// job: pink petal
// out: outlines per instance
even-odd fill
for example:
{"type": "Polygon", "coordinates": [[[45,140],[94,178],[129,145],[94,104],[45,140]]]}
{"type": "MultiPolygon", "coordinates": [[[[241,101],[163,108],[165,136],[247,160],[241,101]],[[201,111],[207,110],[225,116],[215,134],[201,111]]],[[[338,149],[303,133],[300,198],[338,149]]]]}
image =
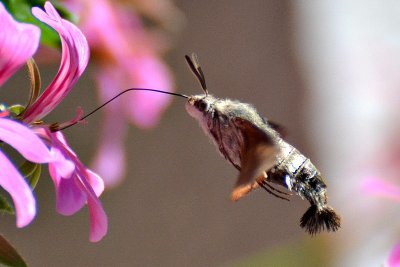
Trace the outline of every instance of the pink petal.
{"type": "Polygon", "coordinates": [[[9,193],[13,200],[16,212],[17,224],[18,227],[23,227],[27,225],[32,221],[35,216],[36,212],[36,206],[34,197],[30,188],[24,179],[18,171],[5,155],[0,151],[0,186],[9,193]]]}
{"type": "Polygon", "coordinates": [[[91,186],[93,189],[96,195],[96,196],[100,196],[104,190],[104,182],[102,178],[97,174],[90,170],[87,170],[88,176],[88,181],[91,186]]]}
{"type": "Polygon", "coordinates": [[[90,222],[90,232],[89,239],[91,242],[95,242],[100,241],[104,237],[107,232],[108,226],[108,220],[102,205],[96,194],[91,186],[90,182],[91,178],[87,179],[90,175],[87,169],[81,164],[78,159],[76,163],[77,169],[77,177],[79,178],[80,184],[87,195],[87,202],[89,210],[90,222]]]}
{"type": "Polygon", "coordinates": [[[89,175],[88,171],[81,163],[77,161],[77,174],[79,178],[80,184],[87,195],[87,202],[89,210],[90,222],[90,232],[89,239],[91,242],[95,242],[100,241],[104,237],[107,232],[108,226],[108,220],[102,205],[93,189],[89,183],[90,179],[86,179],[89,175]]]}
{"type": "Polygon", "coordinates": [[[77,180],[73,178],[71,179],[60,179],[56,192],[57,199],[56,206],[56,210],[61,214],[67,216],[74,214],[82,208],[86,202],[87,198],[85,193],[77,184],[77,180]]]}
{"type": "Polygon", "coordinates": [[[108,222],[107,217],[102,206],[100,202],[97,198],[89,198],[88,200],[88,204],[90,220],[90,231],[89,240],[92,242],[97,242],[99,241],[106,235],[108,227],[108,222]]]}
{"type": "Polygon", "coordinates": [[[3,4],[0,1],[0,23],[1,27],[0,38],[0,86],[25,63],[30,58],[31,58],[38,48],[40,36],[40,29],[32,24],[20,23],[14,20],[10,14],[8,14],[3,4]]]}
{"type": "Polygon", "coordinates": [[[66,178],[70,178],[73,173],[75,166],[71,161],[66,159],[59,149],[53,147],[51,150],[54,156],[54,158],[51,163],[52,168],[53,168],[55,173],[57,173],[61,177],[65,179],[66,178]]]}
{"type": "Polygon", "coordinates": [[[99,144],[94,161],[93,168],[102,176],[107,187],[116,186],[121,180],[121,179],[125,174],[125,165],[126,161],[123,141],[126,133],[127,127],[123,117],[117,112],[111,111],[109,106],[102,124],[101,137],[102,142],[99,144]]]}
{"type": "Polygon", "coordinates": [[[47,163],[53,159],[51,154],[49,150],[40,138],[29,128],[18,122],[8,119],[4,118],[0,118],[0,139],[14,148],[26,158],[30,161],[38,163],[47,163]]]}
{"type": "Polygon", "coordinates": [[[376,196],[384,197],[400,201],[400,187],[392,184],[381,179],[372,177],[371,178],[367,178],[362,181],[361,188],[365,193],[372,194],[376,196]]]}
{"type": "Polygon", "coordinates": [[[42,94],[30,108],[28,108],[24,114],[24,122],[30,123],[45,116],[59,104],[70,91],[85,69],[87,65],[89,57],[89,48],[86,39],[80,30],[73,24],[61,18],[50,2],[46,2],[45,7],[46,13],[37,7],[32,8],[32,13],[40,20],[52,27],[59,33],[62,45],[62,52],[60,68],[55,78],[42,94]]]}
{"type": "MultiPolygon", "coordinates": [[[[49,163],[49,173],[53,180],[56,191],[56,210],[61,214],[67,216],[74,214],[82,208],[86,202],[87,196],[85,192],[78,186],[79,180],[74,173],[70,175],[67,179],[63,178],[62,173],[57,165],[53,163],[49,163]]],[[[66,161],[71,162],[71,161],[65,159],[66,161]]]]}
{"type": "Polygon", "coordinates": [[[52,133],[47,129],[44,133],[40,133],[50,142],[54,149],[58,149],[66,159],[72,162],[75,166],[73,175],[68,179],[61,178],[59,171],[53,164],[49,164],[50,175],[52,176],[57,192],[57,209],[61,214],[70,215],[74,213],[78,210],[87,202],[89,210],[90,222],[90,241],[97,242],[106,234],[108,225],[107,217],[101,204],[98,197],[104,189],[104,185],[101,181],[100,177],[85,167],[80,161],[74,152],[69,147],[61,133],[52,133]]]}
{"type": "MultiPolygon", "coordinates": [[[[132,77],[132,83],[137,87],[162,89],[160,90],[172,91],[172,78],[167,68],[160,60],[153,56],[147,55],[133,59],[129,69],[126,70],[130,73],[129,77],[132,77]]],[[[171,96],[156,93],[144,92],[133,92],[129,96],[131,103],[128,107],[129,107],[128,113],[132,121],[133,122],[140,127],[147,128],[155,126],[158,122],[161,115],[171,101],[171,96]]]]}
{"type": "Polygon", "coordinates": [[[388,261],[388,267],[400,267],[400,243],[399,243],[395,245],[395,246],[392,250],[389,256],[388,261]]]}
{"type": "Polygon", "coordinates": [[[108,188],[117,186],[121,182],[121,178],[125,175],[125,166],[126,160],[125,156],[124,147],[122,141],[113,141],[105,139],[102,139],[103,141],[97,151],[96,156],[93,163],[93,168],[102,176],[107,187],[108,188]]]}

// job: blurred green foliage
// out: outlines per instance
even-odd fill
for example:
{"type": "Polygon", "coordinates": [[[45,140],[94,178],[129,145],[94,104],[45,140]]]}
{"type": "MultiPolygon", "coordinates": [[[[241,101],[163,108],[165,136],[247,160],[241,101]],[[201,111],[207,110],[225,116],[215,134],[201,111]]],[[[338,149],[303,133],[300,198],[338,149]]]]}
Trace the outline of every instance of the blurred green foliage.
{"type": "Polygon", "coordinates": [[[234,267],[263,267],[267,266],[276,267],[303,267],[301,266],[311,267],[329,266],[329,255],[327,252],[327,247],[322,239],[308,238],[307,239],[301,240],[296,243],[288,244],[273,248],[261,253],[236,262],[227,266],[234,267]]]}
{"type": "Polygon", "coordinates": [[[14,209],[10,201],[4,196],[0,194],[0,214],[3,213],[7,213],[13,215],[15,213],[14,210],[14,209]]]}
{"type": "Polygon", "coordinates": [[[33,190],[34,190],[39,180],[41,172],[41,165],[29,161],[25,161],[19,168],[19,170],[23,175],[26,180],[32,189],[33,190]]]}

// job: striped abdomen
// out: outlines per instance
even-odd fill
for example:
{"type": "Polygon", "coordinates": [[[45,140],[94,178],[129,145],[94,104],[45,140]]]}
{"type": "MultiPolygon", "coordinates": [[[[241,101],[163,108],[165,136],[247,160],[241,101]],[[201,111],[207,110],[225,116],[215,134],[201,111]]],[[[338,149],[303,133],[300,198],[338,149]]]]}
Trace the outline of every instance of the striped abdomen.
{"type": "Polygon", "coordinates": [[[308,158],[307,158],[295,148],[281,139],[278,143],[281,152],[277,155],[277,164],[268,171],[266,181],[283,186],[289,190],[297,193],[300,197],[305,198],[310,202],[311,206],[301,219],[301,226],[307,229],[310,234],[314,234],[319,232],[324,229],[328,231],[336,231],[340,226],[340,218],[327,204],[326,186],[320,173],[308,158]]]}

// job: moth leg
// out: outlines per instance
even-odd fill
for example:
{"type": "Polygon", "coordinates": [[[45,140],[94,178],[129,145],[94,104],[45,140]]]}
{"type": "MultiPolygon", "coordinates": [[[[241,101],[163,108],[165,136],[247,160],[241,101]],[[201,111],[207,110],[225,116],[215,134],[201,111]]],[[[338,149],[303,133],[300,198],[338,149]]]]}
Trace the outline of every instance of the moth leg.
{"type": "Polygon", "coordinates": [[[272,195],[276,196],[275,197],[289,201],[291,200],[287,199],[289,198],[283,197],[279,195],[273,191],[268,188],[276,189],[272,187],[268,184],[259,184],[263,189],[272,195]]]}
{"type": "Polygon", "coordinates": [[[281,196],[276,193],[272,192],[275,191],[284,195],[292,195],[292,194],[284,192],[280,190],[275,188],[271,185],[269,183],[267,180],[267,175],[264,171],[264,175],[258,178],[256,181],[259,185],[261,187],[269,193],[279,198],[289,201],[289,199],[281,196]]]}
{"type": "Polygon", "coordinates": [[[273,187],[266,183],[262,184],[259,184],[261,187],[269,193],[273,195],[278,198],[285,200],[290,201],[288,198],[281,196],[276,193],[272,191],[273,190],[278,190],[274,188],[273,187]],[[270,189],[271,189],[273,189],[271,191],[270,189]]]}
{"type": "Polygon", "coordinates": [[[293,194],[285,192],[284,192],[272,186],[269,182],[263,181],[262,184],[266,186],[272,190],[284,195],[290,196],[293,194]]]}
{"type": "Polygon", "coordinates": [[[257,188],[260,187],[267,191],[269,193],[273,195],[278,198],[285,200],[290,201],[288,198],[281,196],[274,192],[275,191],[285,195],[292,195],[285,192],[283,192],[273,187],[269,184],[264,181],[264,176],[260,176],[258,179],[251,184],[247,184],[235,187],[231,195],[231,200],[233,201],[237,201],[241,198],[245,196],[252,191],[257,188]]]}

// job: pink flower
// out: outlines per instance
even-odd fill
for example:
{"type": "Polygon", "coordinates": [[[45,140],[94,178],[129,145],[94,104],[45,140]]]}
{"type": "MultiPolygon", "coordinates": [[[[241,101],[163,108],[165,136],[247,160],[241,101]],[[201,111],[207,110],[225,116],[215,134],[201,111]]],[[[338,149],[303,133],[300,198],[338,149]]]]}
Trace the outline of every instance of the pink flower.
{"type": "MultiPolygon", "coordinates": [[[[50,2],[45,2],[45,12],[38,8],[32,8],[33,15],[56,30],[60,35],[62,47],[61,65],[55,78],[33,104],[26,109],[22,116],[23,123],[31,126],[31,129],[20,123],[10,119],[0,118],[0,140],[7,143],[21,153],[26,159],[38,163],[49,163],[50,174],[54,182],[57,196],[57,211],[64,215],[71,215],[78,211],[87,203],[90,217],[90,241],[95,242],[101,240],[107,231],[107,217],[98,198],[104,188],[103,182],[99,176],[85,167],[70,148],[60,132],[51,132],[49,125],[33,124],[36,120],[40,120],[50,112],[64,99],[85,69],[89,56],[88,42],[78,28],[69,22],[61,18],[50,2]],[[39,136],[48,144],[49,150],[39,136]]],[[[22,64],[33,54],[38,45],[40,32],[33,26],[15,22],[0,3],[0,22],[4,21],[7,26],[0,31],[0,81],[4,81],[22,64]],[[26,25],[28,30],[24,30],[26,25]]],[[[27,225],[33,218],[36,212],[35,205],[35,200],[29,187],[23,178],[4,154],[0,152],[0,185],[11,194],[16,207],[17,215],[17,225],[21,227],[27,225]]],[[[79,121],[82,111],[71,122],[79,121]]]]}
{"type": "MultiPolygon", "coordinates": [[[[129,12],[116,4],[107,0],[90,0],[83,3],[76,1],[68,1],[72,4],[75,4],[75,8],[82,11],[81,25],[88,39],[96,60],[96,78],[100,93],[100,102],[105,102],[126,88],[137,87],[154,88],[171,91],[173,86],[172,76],[167,67],[162,61],[160,57],[159,47],[161,42],[145,31],[138,16],[131,10],[129,12]]],[[[101,141],[94,163],[94,167],[105,179],[106,186],[116,185],[124,174],[125,168],[125,162],[124,141],[128,128],[127,122],[131,122],[142,128],[150,128],[157,124],[162,113],[170,102],[170,97],[164,95],[145,92],[134,92],[126,95],[105,108],[105,116],[101,131],[101,141]]]]}
{"type": "MultiPolygon", "coordinates": [[[[2,28],[0,36],[0,86],[20,67],[32,56],[37,49],[39,42],[40,34],[40,30],[35,26],[28,24],[16,22],[7,12],[1,2],[0,5],[0,24],[2,28]]],[[[15,206],[17,223],[17,227],[23,227],[29,224],[33,219],[36,213],[36,204],[35,199],[29,186],[25,180],[13,164],[4,153],[0,151],[0,186],[10,194],[15,206]]],[[[31,162],[40,163],[46,163],[53,160],[49,150],[38,136],[27,127],[20,123],[7,118],[8,111],[0,113],[0,140],[14,148],[24,157],[31,162]]]]}
{"type": "MultiPolygon", "coordinates": [[[[34,129],[48,144],[58,160],[49,164],[49,171],[55,185],[57,198],[57,211],[64,215],[72,215],[83,207],[84,204],[88,204],[90,219],[90,241],[95,242],[100,241],[107,231],[107,218],[101,203],[98,198],[104,188],[103,182],[99,176],[93,172],[89,170],[81,163],[76,155],[69,147],[61,132],[52,132],[47,126],[43,127],[39,126],[34,129]]],[[[89,49],[86,39],[79,29],[74,25],[66,20],[62,19],[50,2],[45,2],[45,12],[38,8],[33,8],[32,12],[36,17],[56,30],[60,35],[62,46],[61,64],[58,73],[51,83],[31,106],[24,112],[22,120],[26,123],[29,124],[44,117],[58,105],[70,91],[85,69],[87,65],[89,57],[89,49]]],[[[72,121],[78,121],[80,114],[72,121]]]]}
{"type": "Polygon", "coordinates": [[[40,33],[39,28],[31,24],[21,23],[15,21],[10,14],[8,14],[3,4],[0,1],[0,23],[1,27],[0,42],[0,86],[26,62],[36,51],[39,45],[40,33]]]}

